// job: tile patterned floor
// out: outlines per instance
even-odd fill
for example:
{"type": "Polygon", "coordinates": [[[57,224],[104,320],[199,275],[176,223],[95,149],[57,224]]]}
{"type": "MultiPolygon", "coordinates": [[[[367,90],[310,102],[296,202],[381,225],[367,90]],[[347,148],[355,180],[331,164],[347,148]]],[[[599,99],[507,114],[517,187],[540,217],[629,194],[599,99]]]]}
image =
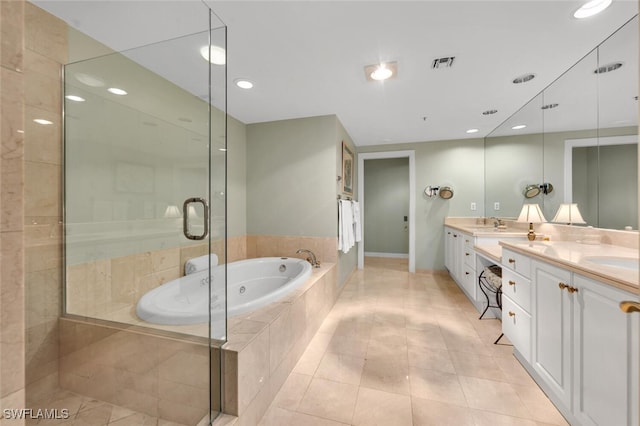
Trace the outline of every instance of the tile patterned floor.
{"type": "Polygon", "coordinates": [[[568,425],[562,416],[512,355],[512,348],[504,338],[504,344],[494,346],[493,342],[500,333],[500,322],[495,319],[478,320],[478,313],[452,280],[444,275],[408,274],[406,263],[391,260],[367,258],[364,271],[357,271],[347,284],[339,299],[262,419],[260,426],[405,425],[499,426],[504,425],[525,426],[568,425]]]}
{"type": "Polygon", "coordinates": [[[33,419],[29,420],[25,423],[30,426],[36,425],[41,426],[94,426],[174,426],[185,426],[180,424],[164,420],[88,397],[64,390],[59,390],[50,400],[40,405],[48,410],[57,409],[60,414],[64,408],[70,416],[66,419],[33,419]]]}

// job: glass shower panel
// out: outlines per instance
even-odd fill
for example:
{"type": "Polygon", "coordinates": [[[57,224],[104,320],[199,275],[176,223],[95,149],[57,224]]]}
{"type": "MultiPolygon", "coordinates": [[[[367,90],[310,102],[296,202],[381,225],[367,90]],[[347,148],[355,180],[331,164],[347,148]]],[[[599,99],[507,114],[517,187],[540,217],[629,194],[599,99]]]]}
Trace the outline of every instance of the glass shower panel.
{"type": "Polygon", "coordinates": [[[67,318],[129,330],[191,342],[201,342],[207,349],[204,357],[196,347],[193,352],[177,349],[175,355],[166,349],[155,355],[149,347],[150,357],[159,360],[149,379],[158,383],[149,396],[157,399],[158,418],[170,404],[166,399],[173,384],[195,389],[202,385],[202,377],[209,377],[207,389],[186,401],[171,402],[187,410],[182,417],[164,416],[180,423],[195,424],[200,409],[208,405],[197,420],[206,415],[211,419],[221,410],[221,372],[219,348],[226,338],[226,281],[223,264],[226,256],[226,65],[211,63],[202,57],[201,48],[209,51],[210,44],[226,49],[226,28],[220,28],[66,65],[65,71],[65,276],[64,313],[67,318]],[[194,369],[202,357],[206,360],[194,375],[195,383],[171,383],[184,380],[163,372],[165,367],[180,360],[192,363],[189,368],[194,369]],[[141,309],[143,296],[153,301],[153,313],[141,309]],[[186,277],[189,260],[198,267],[186,277]],[[201,239],[186,238],[183,228],[201,239]],[[197,321],[190,316],[193,309],[199,310],[197,321]]]}

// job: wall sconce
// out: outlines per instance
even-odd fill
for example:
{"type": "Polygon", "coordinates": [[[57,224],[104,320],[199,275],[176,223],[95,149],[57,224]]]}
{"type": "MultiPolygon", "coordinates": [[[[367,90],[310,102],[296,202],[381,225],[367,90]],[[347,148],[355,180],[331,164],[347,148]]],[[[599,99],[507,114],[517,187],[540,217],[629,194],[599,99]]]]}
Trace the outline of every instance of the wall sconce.
{"type": "Polygon", "coordinates": [[[535,184],[527,185],[523,191],[524,197],[528,199],[537,196],[541,192],[546,195],[553,191],[553,185],[550,183],[545,183],[541,184],[535,184]]]}
{"type": "Polygon", "coordinates": [[[576,203],[564,203],[560,205],[560,206],[556,214],[551,222],[560,223],[564,223],[568,225],[575,224],[586,224],[580,212],[576,203]]]}
{"type": "Polygon", "coordinates": [[[529,223],[529,230],[527,235],[528,241],[534,241],[536,237],[535,233],[533,229],[533,223],[540,223],[547,222],[538,204],[524,204],[519,216],[516,221],[519,222],[529,223]]]}
{"type": "Polygon", "coordinates": [[[448,186],[436,187],[430,185],[425,188],[424,193],[428,198],[431,198],[438,194],[442,199],[450,199],[453,197],[454,193],[451,187],[448,186]]]}

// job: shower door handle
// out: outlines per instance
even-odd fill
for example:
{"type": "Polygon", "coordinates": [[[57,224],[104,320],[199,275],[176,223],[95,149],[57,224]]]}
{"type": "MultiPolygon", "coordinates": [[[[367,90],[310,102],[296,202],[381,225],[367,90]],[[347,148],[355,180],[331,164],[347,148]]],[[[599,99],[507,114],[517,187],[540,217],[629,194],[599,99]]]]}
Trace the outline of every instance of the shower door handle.
{"type": "MultiPolygon", "coordinates": [[[[185,237],[191,240],[201,240],[205,239],[208,234],[209,230],[209,207],[206,200],[203,198],[197,197],[193,197],[185,200],[183,204],[183,233],[185,237]],[[194,235],[190,233],[189,226],[190,215],[189,208],[191,203],[202,203],[204,210],[204,230],[202,235],[194,235]]],[[[192,211],[195,213],[195,210],[192,211]]]]}

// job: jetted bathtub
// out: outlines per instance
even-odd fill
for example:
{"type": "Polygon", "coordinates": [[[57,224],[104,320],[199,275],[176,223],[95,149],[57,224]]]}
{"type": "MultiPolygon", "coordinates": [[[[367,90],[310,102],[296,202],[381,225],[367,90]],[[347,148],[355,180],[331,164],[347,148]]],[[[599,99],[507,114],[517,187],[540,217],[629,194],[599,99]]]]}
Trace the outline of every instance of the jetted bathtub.
{"type": "MultiPolygon", "coordinates": [[[[211,286],[209,286],[209,274],[207,270],[194,273],[166,283],[144,294],[138,302],[136,311],[139,318],[150,323],[174,325],[207,323],[209,319],[208,305],[209,295],[209,287],[211,287],[211,322],[222,320],[224,316],[224,304],[225,264],[211,268],[211,286]]],[[[227,316],[231,317],[252,311],[276,301],[303,284],[311,274],[311,264],[303,259],[273,257],[250,259],[230,263],[226,265],[228,277],[227,288],[227,316]]]]}

